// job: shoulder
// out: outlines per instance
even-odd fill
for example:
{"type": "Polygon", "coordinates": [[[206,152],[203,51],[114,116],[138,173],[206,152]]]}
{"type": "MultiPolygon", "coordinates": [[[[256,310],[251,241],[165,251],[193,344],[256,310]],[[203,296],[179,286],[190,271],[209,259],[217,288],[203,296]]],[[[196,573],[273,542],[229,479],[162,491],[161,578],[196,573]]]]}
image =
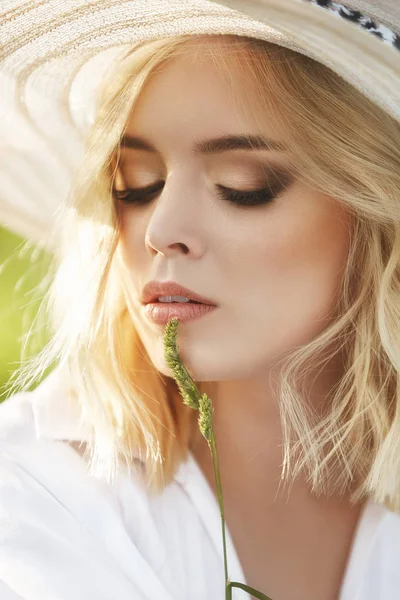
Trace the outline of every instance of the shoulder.
{"type": "MultiPolygon", "coordinates": [[[[13,395],[0,405],[0,581],[8,593],[5,598],[33,600],[64,598],[84,598],[88,600],[116,597],[123,599],[139,600],[133,579],[140,580],[140,572],[132,579],[133,565],[143,562],[139,551],[128,537],[124,525],[117,489],[89,475],[86,463],[67,441],[41,436],[35,418],[35,403],[43,400],[42,390],[13,395]]],[[[131,488],[136,498],[142,492],[132,479],[131,488]]]]}
{"type": "Polygon", "coordinates": [[[85,535],[80,532],[73,514],[65,500],[68,485],[62,485],[61,473],[68,482],[71,462],[60,456],[57,444],[37,439],[32,403],[37,394],[25,392],[10,397],[0,405],[0,581],[25,599],[44,597],[53,598],[52,591],[57,590],[56,570],[49,568],[56,561],[66,566],[75,560],[74,556],[79,550],[73,551],[74,539],[79,539],[80,548],[85,547],[85,535]]]}
{"type": "MultiPolygon", "coordinates": [[[[67,481],[69,469],[79,469],[79,455],[67,444],[62,442],[57,435],[46,435],[45,426],[50,398],[58,404],[61,414],[63,399],[61,392],[58,396],[49,395],[48,384],[37,388],[33,391],[20,392],[10,397],[0,404],[0,465],[3,470],[9,470],[13,469],[14,473],[18,472],[26,479],[30,477],[36,479],[36,482],[48,483],[47,479],[48,475],[58,481],[56,476],[62,468],[64,477],[67,481]]],[[[62,415],[59,421],[63,421],[62,415]]]]}
{"type": "Polygon", "coordinates": [[[32,392],[21,392],[0,403],[0,443],[27,443],[35,438],[35,428],[34,417],[32,409],[32,392]]]}
{"type": "MultiPolygon", "coordinates": [[[[394,560],[397,566],[400,564],[400,514],[394,512],[385,507],[382,507],[383,514],[376,534],[375,545],[375,549],[379,551],[389,561],[394,560]]],[[[400,593],[400,569],[399,571],[399,595],[400,593]]]]}
{"type": "Polygon", "coordinates": [[[84,480],[77,469],[73,470],[69,461],[61,459],[57,468],[51,459],[47,466],[35,451],[32,462],[16,453],[1,450],[0,456],[0,595],[3,599],[1,586],[5,587],[4,599],[39,600],[46,598],[50,600],[81,598],[96,600],[117,597],[123,600],[139,600],[136,587],[124,570],[128,555],[134,564],[138,564],[140,555],[134,546],[128,547],[117,504],[109,500],[104,492],[94,487],[88,479],[84,480]]]}
{"type": "MultiPolygon", "coordinates": [[[[7,498],[14,499],[17,505],[19,496],[25,507],[33,510],[39,502],[44,506],[52,502],[72,515],[84,518],[90,492],[94,494],[90,508],[92,513],[106,501],[112,502],[116,489],[91,475],[83,451],[78,450],[80,444],[84,448],[85,440],[81,437],[77,414],[70,403],[62,387],[56,388],[57,379],[53,376],[34,390],[15,394],[0,404],[0,463],[2,490],[0,497],[0,505],[4,505],[7,498]]],[[[43,516],[47,518],[51,513],[43,512],[43,516]]]]}
{"type": "MultiPolygon", "coordinates": [[[[368,600],[397,600],[400,596],[400,515],[381,505],[371,503],[369,518],[364,525],[363,537],[359,545],[359,558],[365,557],[363,561],[359,563],[359,570],[361,581],[361,598],[368,600]]],[[[355,575],[358,570],[356,560],[355,569],[355,575]]]]}
{"type": "Polygon", "coordinates": [[[0,510],[8,516],[7,524],[0,518],[0,545],[8,538],[12,525],[13,541],[19,531],[26,537],[30,530],[46,526],[60,533],[66,527],[76,511],[72,500],[75,496],[83,508],[85,497],[81,492],[84,481],[90,483],[84,463],[78,453],[68,444],[57,439],[51,439],[41,436],[36,423],[34,406],[44,398],[38,389],[32,392],[23,392],[10,397],[0,405],[0,510]]]}

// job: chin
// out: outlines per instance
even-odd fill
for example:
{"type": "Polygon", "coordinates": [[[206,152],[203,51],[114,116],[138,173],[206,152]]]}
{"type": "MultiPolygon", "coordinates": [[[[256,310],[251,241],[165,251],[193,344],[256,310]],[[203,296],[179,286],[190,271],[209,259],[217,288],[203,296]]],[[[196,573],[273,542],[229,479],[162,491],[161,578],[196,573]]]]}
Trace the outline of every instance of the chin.
{"type": "MultiPolygon", "coordinates": [[[[183,363],[193,380],[198,381],[211,381],[215,379],[215,378],[220,379],[214,369],[208,369],[206,365],[194,365],[188,361],[182,360],[183,363]]],[[[152,361],[155,368],[163,375],[169,377],[173,377],[172,372],[166,363],[164,357],[163,359],[154,362],[152,361]]]]}
{"type": "MultiPolygon", "coordinates": [[[[183,363],[193,380],[197,382],[208,382],[228,380],[234,380],[245,375],[241,366],[233,362],[223,363],[220,357],[211,354],[208,351],[205,357],[198,353],[194,356],[189,352],[180,352],[180,356],[183,363]]],[[[155,368],[163,375],[168,377],[172,377],[172,373],[166,362],[162,348],[162,353],[150,357],[155,368]]]]}

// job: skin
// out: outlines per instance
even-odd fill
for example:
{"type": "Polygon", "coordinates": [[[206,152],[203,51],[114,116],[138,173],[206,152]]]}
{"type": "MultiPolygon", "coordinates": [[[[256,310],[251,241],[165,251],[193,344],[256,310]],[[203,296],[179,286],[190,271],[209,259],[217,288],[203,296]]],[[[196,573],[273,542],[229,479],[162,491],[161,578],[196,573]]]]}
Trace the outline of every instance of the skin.
{"type": "MultiPolygon", "coordinates": [[[[282,460],[282,435],[276,394],[268,376],[276,361],[296,347],[313,339],[333,318],[339,283],[349,249],[349,219],[344,207],[333,199],[294,180],[273,203],[252,207],[239,207],[215,196],[216,184],[237,189],[257,189],[267,180],[261,166],[282,169],[289,164],[290,154],[274,150],[242,150],[201,156],[193,154],[194,143],[221,135],[261,133],[249,114],[245,114],[232,98],[230,83],[208,59],[200,60],[198,51],[192,49],[156,74],[145,87],[128,123],[127,133],[148,140],[158,152],[129,149],[122,150],[120,181],[135,189],[165,180],[165,185],[151,201],[143,205],[120,204],[122,229],[119,251],[127,280],[129,311],[153,365],[163,374],[171,376],[163,355],[163,327],[146,320],[140,310],[140,291],[150,279],[174,280],[218,303],[217,309],[202,318],[180,325],[178,341],[182,358],[195,380],[213,383],[214,429],[217,439],[227,522],[249,584],[279,600],[334,600],[338,593],[361,506],[351,506],[347,497],[314,498],[303,478],[293,483],[289,498],[277,492],[282,460]]],[[[341,364],[329,364],[314,380],[309,399],[318,407],[341,373],[341,364]]],[[[191,450],[215,494],[214,478],[208,447],[195,428],[191,450]]],[[[262,135],[284,143],[286,133],[276,128],[264,112],[262,135]]]]}

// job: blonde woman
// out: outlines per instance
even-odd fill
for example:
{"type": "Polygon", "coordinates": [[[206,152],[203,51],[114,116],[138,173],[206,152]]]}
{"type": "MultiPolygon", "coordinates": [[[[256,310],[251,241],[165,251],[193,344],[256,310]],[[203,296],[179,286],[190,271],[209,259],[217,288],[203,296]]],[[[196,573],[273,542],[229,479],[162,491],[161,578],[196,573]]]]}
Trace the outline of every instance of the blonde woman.
{"type": "MultiPolygon", "coordinates": [[[[400,209],[400,9],[394,0],[337,2],[297,0],[209,1],[80,2],[12,2],[1,18],[5,42],[1,78],[9,121],[2,125],[4,145],[10,151],[0,174],[4,183],[3,222],[54,251],[53,277],[43,307],[53,333],[45,349],[20,369],[8,399],[0,407],[0,596],[2,600],[218,600],[224,597],[223,551],[213,466],[208,446],[198,429],[196,412],[184,404],[164,356],[163,329],[173,316],[178,316],[180,357],[200,389],[211,397],[224,496],[230,579],[250,585],[275,600],[394,600],[400,598],[400,397],[399,393],[400,209]],[[28,389],[53,364],[55,369],[33,392],[28,389]]],[[[237,600],[247,595],[236,589],[237,600]]]]}

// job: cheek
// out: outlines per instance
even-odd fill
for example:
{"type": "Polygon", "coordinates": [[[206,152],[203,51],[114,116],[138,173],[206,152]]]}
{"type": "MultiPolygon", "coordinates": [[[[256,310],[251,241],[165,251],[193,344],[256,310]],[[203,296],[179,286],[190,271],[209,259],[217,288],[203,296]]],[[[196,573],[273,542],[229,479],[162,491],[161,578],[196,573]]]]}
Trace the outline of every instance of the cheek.
{"type": "Polygon", "coordinates": [[[132,215],[133,213],[122,209],[120,213],[120,228],[119,249],[120,255],[125,265],[131,269],[140,264],[140,250],[139,241],[143,239],[144,233],[141,232],[140,227],[140,219],[136,214],[134,219],[132,215]]]}
{"type": "Polygon", "coordinates": [[[264,315],[270,334],[275,327],[284,335],[293,335],[299,344],[322,330],[326,321],[335,309],[342,276],[349,250],[350,238],[348,216],[344,209],[331,201],[317,202],[310,199],[308,203],[301,202],[301,209],[293,209],[293,205],[286,208],[275,206],[273,214],[266,211],[265,217],[256,221],[246,239],[242,233],[240,252],[236,253],[235,277],[241,272],[241,285],[243,302],[251,314],[264,315]],[[260,306],[264,307],[263,311],[258,310],[260,306]]]}
{"type": "Polygon", "coordinates": [[[251,232],[247,234],[247,243],[243,244],[240,254],[250,269],[265,276],[274,275],[277,281],[290,281],[290,276],[297,277],[305,277],[305,282],[311,277],[319,276],[322,280],[331,278],[342,269],[348,253],[350,241],[348,213],[338,203],[311,197],[307,203],[298,198],[301,208],[297,209],[290,205],[279,207],[275,205],[273,214],[266,211],[265,216],[254,223],[251,232]]]}

